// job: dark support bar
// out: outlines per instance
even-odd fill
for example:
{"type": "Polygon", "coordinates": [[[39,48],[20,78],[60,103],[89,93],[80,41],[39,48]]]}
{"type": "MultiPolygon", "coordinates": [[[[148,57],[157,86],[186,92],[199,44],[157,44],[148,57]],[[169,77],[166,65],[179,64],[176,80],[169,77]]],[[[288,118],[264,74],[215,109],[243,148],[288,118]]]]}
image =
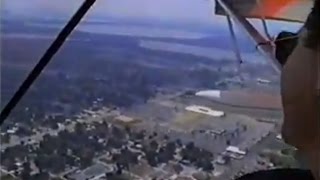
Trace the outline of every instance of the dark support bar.
{"type": "Polygon", "coordinates": [[[251,39],[257,44],[262,43],[264,44],[258,46],[259,51],[267,57],[271,62],[276,73],[280,74],[280,72],[282,68],[280,64],[274,55],[273,50],[271,43],[266,43],[263,42],[268,42],[268,40],[263,37],[253,26],[250,22],[247,21],[245,17],[239,15],[236,11],[231,8],[229,4],[224,1],[226,0],[216,0],[226,12],[228,15],[232,17],[234,21],[238,23],[240,27],[244,29],[248,34],[251,39]]]}
{"type": "Polygon", "coordinates": [[[97,0],[85,0],[85,1],[73,16],[70,20],[61,31],[56,38],[49,48],[47,50],[39,61],[22,84],[18,89],[10,100],[6,105],[1,112],[0,117],[0,126],[2,125],[5,120],[10,114],[11,112],[15,107],[28,90],[33,83],[41,73],[46,66],[51,60],[52,58],[58,51],[71,33],[95,2],[97,0]]]}

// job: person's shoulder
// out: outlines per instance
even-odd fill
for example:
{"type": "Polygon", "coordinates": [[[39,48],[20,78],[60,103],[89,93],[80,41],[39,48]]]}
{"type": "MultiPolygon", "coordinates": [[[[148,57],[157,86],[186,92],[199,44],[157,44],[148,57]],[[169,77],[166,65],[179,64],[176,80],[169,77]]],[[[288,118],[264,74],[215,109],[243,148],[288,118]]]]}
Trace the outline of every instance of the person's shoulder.
{"type": "Polygon", "coordinates": [[[305,39],[305,46],[311,49],[316,50],[317,50],[317,48],[320,44],[320,4],[320,0],[314,0],[314,4],[312,9],[305,23],[305,26],[308,32],[308,36],[305,39]]]}
{"type": "Polygon", "coordinates": [[[307,170],[295,169],[275,169],[273,170],[268,170],[260,171],[248,174],[241,177],[235,180],[314,180],[311,171],[307,170]]]}

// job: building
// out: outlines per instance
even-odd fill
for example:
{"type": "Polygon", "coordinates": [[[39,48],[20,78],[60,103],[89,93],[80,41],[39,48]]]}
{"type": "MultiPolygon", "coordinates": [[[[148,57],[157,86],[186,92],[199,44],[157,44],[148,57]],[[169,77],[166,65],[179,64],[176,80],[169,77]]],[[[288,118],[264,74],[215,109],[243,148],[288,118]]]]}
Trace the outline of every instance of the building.
{"type": "Polygon", "coordinates": [[[238,147],[234,146],[228,146],[226,149],[227,152],[235,153],[241,155],[246,155],[246,152],[239,149],[238,147]]]}
{"type": "Polygon", "coordinates": [[[257,78],[257,82],[261,84],[268,84],[272,82],[270,81],[265,79],[259,78],[257,78]]]}
{"type": "Polygon", "coordinates": [[[134,119],[134,118],[123,115],[118,115],[120,116],[116,116],[114,120],[117,122],[115,123],[118,123],[122,125],[131,125],[136,123],[140,121],[138,119],[134,119]]]}
{"type": "Polygon", "coordinates": [[[221,156],[218,156],[215,162],[216,163],[220,165],[225,165],[226,163],[226,161],[223,156],[219,155],[221,156]]]}
{"type": "Polygon", "coordinates": [[[225,113],[223,111],[219,111],[213,110],[207,107],[202,106],[192,105],[193,106],[189,106],[185,108],[188,111],[204,114],[211,116],[217,117],[221,117],[225,116],[225,113]]]}
{"type": "Polygon", "coordinates": [[[280,134],[279,133],[276,137],[277,140],[282,140],[282,135],[280,134]]]}
{"type": "Polygon", "coordinates": [[[74,173],[75,174],[68,175],[68,177],[66,178],[73,180],[97,180],[103,177],[108,173],[113,173],[114,171],[114,167],[110,166],[105,166],[101,164],[96,164],[89,167],[82,171],[74,173]]]}
{"type": "Polygon", "coordinates": [[[221,98],[221,91],[217,90],[207,90],[203,91],[200,91],[195,94],[196,96],[203,97],[208,97],[217,98],[221,98]]]}
{"type": "Polygon", "coordinates": [[[223,129],[220,129],[216,130],[208,130],[209,133],[217,135],[220,135],[226,132],[227,131],[223,129]]]}
{"type": "Polygon", "coordinates": [[[10,134],[15,134],[17,132],[18,128],[19,127],[12,127],[12,128],[7,130],[7,133],[10,134]]]}
{"type": "Polygon", "coordinates": [[[225,149],[227,150],[222,154],[225,155],[226,155],[234,159],[241,159],[247,154],[246,152],[239,149],[238,147],[234,146],[229,146],[225,149]]]}

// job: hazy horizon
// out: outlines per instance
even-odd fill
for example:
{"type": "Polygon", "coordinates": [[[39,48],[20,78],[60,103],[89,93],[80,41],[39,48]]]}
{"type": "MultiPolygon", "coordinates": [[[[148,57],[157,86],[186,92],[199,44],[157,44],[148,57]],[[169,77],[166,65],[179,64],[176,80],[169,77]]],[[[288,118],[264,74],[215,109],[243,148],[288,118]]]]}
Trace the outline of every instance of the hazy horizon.
{"type": "MultiPolygon", "coordinates": [[[[149,0],[108,0],[101,1],[98,0],[88,14],[88,18],[93,18],[113,17],[122,18],[145,19],[152,19],[172,21],[191,22],[195,22],[212,23],[212,6],[210,1],[202,0],[191,0],[187,2],[184,0],[163,0],[159,1],[149,0]]],[[[36,17],[39,15],[46,17],[54,16],[58,18],[63,18],[72,15],[81,4],[84,1],[72,0],[65,1],[61,0],[52,1],[46,0],[29,0],[27,3],[20,0],[6,0],[2,2],[2,6],[5,11],[11,15],[18,17],[36,17]]]]}
{"type": "MultiPolygon", "coordinates": [[[[112,17],[121,19],[144,20],[150,20],[175,23],[188,24],[199,24],[221,26],[226,26],[226,17],[214,15],[214,10],[215,4],[210,0],[190,0],[186,2],[185,0],[158,0],[160,1],[151,0],[97,0],[95,4],[87,15],[86,20],[102,20],[112,17]]],[[[57,0],[53,1],[47,0],[31,0],[27,1],[15,0],[3,0],[1,5],[2,11],[6,17],[7,16],[18,18],[44,18],[69,19],[72,15],[82,3],[84,1],[74,0],[70,0],[66,1],[62,0],[57,0]]],[[[302,26],[298,23],[292,23],[276,21],[269,21],[270,30],[282,28],[289,29],[296,29],[298,26],[302,26]]],[[[260,26],[260,22],[256,20],[251,20],[259,26],[260,26]]]]}

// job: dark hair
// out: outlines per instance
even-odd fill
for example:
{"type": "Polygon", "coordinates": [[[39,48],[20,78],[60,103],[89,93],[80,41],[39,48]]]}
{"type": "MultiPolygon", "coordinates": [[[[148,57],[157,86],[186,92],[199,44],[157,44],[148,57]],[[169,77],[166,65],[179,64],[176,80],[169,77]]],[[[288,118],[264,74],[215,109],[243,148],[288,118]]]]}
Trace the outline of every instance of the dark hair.
{"type": "Polygon", "coordinates": [[[294,49],[298,43],[298,34],[296,33],[289,32],[285,31],[281,31],[276,38],[275,43],[276,46],[275,51],[275,55],[280,64],[283,66],[286,64],[288,58],[292,53],[294,49]]]}
{"type": "Polygon", "coordinates": [[[316,49],[320,44],[320,0],[315,0],[314,3],[314,5],[309,15],[305,24],[305,28],[307,29],[307,35],[305,41],[305,46],[312,49],[316,49]]]}

